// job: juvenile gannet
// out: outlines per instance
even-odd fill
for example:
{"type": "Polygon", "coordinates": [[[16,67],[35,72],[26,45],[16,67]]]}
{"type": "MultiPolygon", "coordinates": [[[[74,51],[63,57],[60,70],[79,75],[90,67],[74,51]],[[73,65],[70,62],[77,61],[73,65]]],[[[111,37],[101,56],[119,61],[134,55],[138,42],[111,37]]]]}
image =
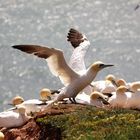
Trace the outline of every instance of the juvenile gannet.
{"type": "Polygon", "coordinates": [[[3,133],[0,131],[0,140],[4,140],[4,136],[5,137],[3,133]]]}
{"type": "Polygon", "coordinates": [[[126,107],[127,99],[130,95],[131,97],[130,93],[132,93],[128,91],[131,91],[125,86],[121,86],[117,88],[116,92],[114,92],[112,96],[109,98],[108,102],[110,103],[110,107],[117,108],[125,108],[126,107]]]}
{"type": "Polygon", "coordinates": [[[30,117],[26,115],[25,108],[26,107],[20,106],[17,108],[17,112],[16,110],[12,111],[5,111],[0,113],[0,127],[4,127],[8,128],[13,127],[18,127],[26,123],[30,117]]]}

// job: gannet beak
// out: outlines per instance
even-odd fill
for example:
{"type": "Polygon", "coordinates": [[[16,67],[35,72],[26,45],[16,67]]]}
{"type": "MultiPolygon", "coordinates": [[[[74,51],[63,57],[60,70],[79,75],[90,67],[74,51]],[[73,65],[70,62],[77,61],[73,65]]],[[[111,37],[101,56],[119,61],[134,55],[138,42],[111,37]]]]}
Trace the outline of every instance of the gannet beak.
{"type": "Polygon", "coordinates": [[[106,105],[110,104],[107,100],[101,97],[97,98],[104,103],[102,104],[106,104],[106,105]]]}
{"type": "Polygon", "coordinates": [[[115,65],[109,64],[104,64],[102,67],[104,68],[113,66],[115,65]]]}
{"type": "Polygon", "coordinates": [[[126,92],[130,92],[134,93],[135,92],[129,89],[127,89],[126,92]]]}
{"type": "Polygon", "coordinates": [[[17,110],[17,107],[14,107],[7,110],[8,111],[17,110]]]}

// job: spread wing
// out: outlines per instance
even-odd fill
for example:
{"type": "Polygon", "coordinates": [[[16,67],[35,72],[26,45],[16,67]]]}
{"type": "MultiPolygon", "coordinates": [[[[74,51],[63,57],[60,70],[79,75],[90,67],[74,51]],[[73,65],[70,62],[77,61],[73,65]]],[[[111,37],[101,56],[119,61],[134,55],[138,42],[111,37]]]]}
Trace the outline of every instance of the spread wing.
{"type": "Polygon", "coordinates": [[[71,68],[77,72],[84,70],[86,70],[86,68],[84,58],[90,44],[90,43],[87,39],[85,35],[74,29],[70,29],[68,34],[67,39],[71,44],[74,48],[74,50],[72,56],[71,56],[69,64],[71,68]]]}
{"type": "Polygon", "coordinates": [[[24,52],[31,54],[33,54],[41,58],[47,59],[46,60],[47,62],[50,70],[52,73],[54,75],[60,78],[61,82],[65,85],[68,85],[72,81],[79,76],[76,72],[75,72],[68,66],[66,62],[62,51],[58,49],[46,47],[41,46],[37,45],[16,45],[11,47],[15,48],[13,49],[18,49],[24,52]]]}

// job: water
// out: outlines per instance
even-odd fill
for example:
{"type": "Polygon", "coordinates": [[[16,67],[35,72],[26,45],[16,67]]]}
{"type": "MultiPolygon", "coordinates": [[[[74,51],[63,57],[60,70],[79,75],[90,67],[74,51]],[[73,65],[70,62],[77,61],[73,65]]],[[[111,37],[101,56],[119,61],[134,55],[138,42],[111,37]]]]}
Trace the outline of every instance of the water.
{"type": "Polygon", "coordinates": [[[17,50],[12,49],[11,46],[17,44],[36,44],[45,45],[58,48],[64,50],[65,56],[68,61],[72,52],[70,45],[66,39],[67,33],[70,28],[73,27],[85,33],[91,42],[91,45],[87,53],[86,60],[86,65],[89,66],[93,61],[99,60],[115,64],[114,68],[107,69],[103,71],[97,76],[96,80],[103,79],[106,75],[111,73],[123,78],[128,81],[136,81],[140,80],[140,14],[140,9],[134,10],[135,7],[140,1],[138,0],[73,0],[69,1],[65,0],[52,0],[54,1],[36,0],[29,1],[27,0],[0,0],[0,111],[8,107],[6,104],[16,95],[22,95],[25,99],[32,98],[38,98],[40,89],[46,87],[56,89],[61,87],[62,85],[59,80],[51,74],[45,61],[41,59],[28,55],[17,50]]]}

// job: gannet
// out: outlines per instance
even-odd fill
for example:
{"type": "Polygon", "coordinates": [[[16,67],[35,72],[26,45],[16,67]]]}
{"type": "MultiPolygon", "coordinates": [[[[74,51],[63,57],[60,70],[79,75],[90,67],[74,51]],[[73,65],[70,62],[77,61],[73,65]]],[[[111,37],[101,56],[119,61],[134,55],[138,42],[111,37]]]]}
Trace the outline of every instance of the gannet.
{"type": "Polygon", "coordinates": [[[111,93],[116,91],[116,86],[114,85],[116,78],[114,75],[110,74],[106,76],[105,79],[106,80],[94,81],[91,83],[93,85],[93,89],[91,90],[96,91],[97,91],[110,96],[113,95],[111,93]]]}
{"type": "Polygon", "coordinates": [[[24,124],[28,121],[30,117],[26,115],[25,108],[24,106],[20,106],[16,109],[18,110],[11,111],[13,110],[9,111],[5,111],[0,113],[0,127],[4,127],[8,128],[13,127],[18,127],[24,124]]]}
{"type": "Polygon", "coordinates": [[[75,99],[77,103],[88,105],[90,105],[98,107],[103,107],[105,103],[106,105],[108,102],[107,103],[108,98],[105,94],[104,96],[103,94],[96,91],[93,92],[89,95],[85,94],[87,93],[82,92],[82,93],[77,95],[75,99]]]}
{"type": "Polygon", "coordinates": [[[126,108],[136,109],[140,109],[140,83],[138,82],[136,82],[132,84],[130,88],[130,91],[133,91],[129,93],[130,95],[129,97],[128,95],[126,106],[126,108]]]}
{"type": "Polygon", "coordinates": [[[22,105],[23,106],[26,108],[26,113],[29,115],[33,113],[38,112],[46,105],[47,105],[47,101],[49,100],[48,97],[52,96],[51,92],[52,91],[46,88],[42,88],[44,89],[41,89],[40,94],[40,99],[34,99],[24,100],[21,96],[17,96],[12,99],[12,104],[16,107],[14,108],[12,108],[8,110],[13,110],[13,109],[17,108],[17,107],[22,105]]]}
{"type": "Polygon", "coordinates": [[[75,102],[75,98],[77,94],[92,82],[96,76],[98,72],[104,68],[109,67],[114,65],[110,64],[104,64],[104,63],[99,61],[94,63],[87,69],[85,73],[81,75],[81,74],[76,73],[73,69],[70,68],[68,64],[67,64],[62,51],[60,49],[45,47],[37,45],[16,45],[11,47],[15,48],[13,49],[18,49],[24,52],[38,56],[38,57],[46,59],[47,62],[50,70],[55,76],[59,77],[61,81],[64,85],[65,87],[60,93],[55,100],[55,101],[59,101],[65,99],[63,98],[68,98],[74,102],[75,102]]]}
{"type": "Polygon", "coordinates": [[[132,93],[128,91],[131,91],[125,86],[121,86],[117,88],[116,92],[114,92],[112,96],[109,98],[108,102],[110,103],[110,107],[117,108],[126,108],[127,98],[132,95],[129,94],[132,93]]]}
{"type": "Polygon", "coordinates": [[[0,131],[0,140],[4,140],[4,136],[5,137],[3,133],[0,131]]]}

